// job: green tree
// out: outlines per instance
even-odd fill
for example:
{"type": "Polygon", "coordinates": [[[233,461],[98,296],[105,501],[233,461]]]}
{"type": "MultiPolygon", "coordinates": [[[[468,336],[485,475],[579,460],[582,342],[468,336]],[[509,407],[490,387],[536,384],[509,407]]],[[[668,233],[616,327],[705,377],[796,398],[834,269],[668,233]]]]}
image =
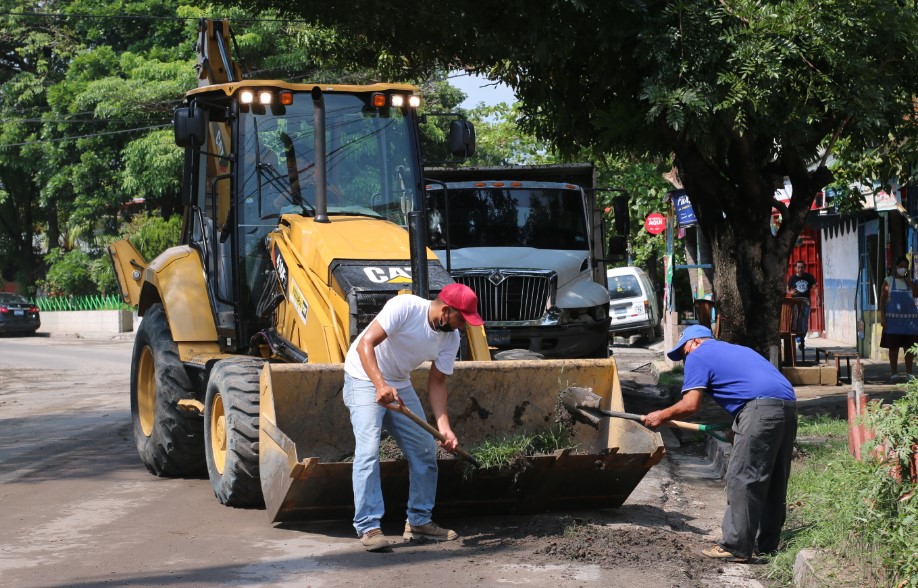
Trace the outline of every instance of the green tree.
{"type": "MultiPolygon", "coordinates": [[[[511,105],[501,103],[494,106],[480,105],[469,112],[469,118],[476,126],[476,152],[471,161],[471,165],[492,165],[496,166],[519,165],[534,165],[560,163],[561,159],[548,141],[540,140],[519,126],[521,104],[517,102],[511,105]]],[[[577,155],[572,155],[570,161],[577,159],[577,155]]]]}
{"type": "Polygon", "coordinates": [[[54,296],[69,296],[93,294],[97,292],[96,286],[92,278],[92,265],[93,259],[86,253],[78,249],[67,251],[55,247],[44,257],[49,267],[44,284],[48,294],[54,296]]]}
{"type": "MultiPolygon", "coordinates": [[[[173,144],[170,120],[185,91],[198,86],[194,45],[199,18],[217,12],[234,20],[235,45],[247,76],[271,79],[366,82],[378,75],[364,68],[342,75],[343,64],[367,59],[366,48],[327,29],[272,18],[272,13],[259,20],[238,9],[218,9],[184,0],[50,0],[36,10],[34,2],[4,2],[5,13],[0,14],[0,154],[0,274],[7,279],[17,279],[26,290],[41,277],[50,262],[59,266],[56,274],[80,264],[63,262],[64,252],[79,249],[96,261],[104,258],[104,244],[118,236],[124,203],[143,199],[145,209],[158,212],[165,220],[182,210],[179,184],[183,152],[173,144]],[[45,258],[41,252],[61,248],[62,254],[45,258]]],[[[391,57],[380,57],[380,64],[390,68],[391,57]]]]}
{"type": "Polygon", "coordinates": [[[180,244],[181,240],[182,218],[176,214],[167,219],[158,216],[146,214],[138,214],[132,218],[131,222],[126,226],[122,236],[130,241],[145,260],[152,260],[168,248],[180,244]]]}
{"type": "Polygon", "coordinates": [[[522,125],[566,154],[587,147],[598,153],[625,151],[639,156],[673,157],[703,230],[711,242],[715,266],[715,289],[725,338],[761,349],[777,343],[777,327],[787,259],[816,193],[832,179],[824,159],[843,138],[857,149],[902,143],[915,134],[913,98],[918,89],[918,12],[914,3],[891,0],[825,0],[816,7],[810,0],[665,2],[541,0],[410,2],[392,11],[379,11],[372,2],[328,3],[307,0],[293,4],[280,0],[239,0],[248,7],[274,9],[336,27],[343,36],[365,38],[368,48],[388,54],[403,48],[398,62],[406,75],[426,74],[437,68],[466,66],[511,86],[522,103],[522,125]],[[789,207],[778,207],[784,219],[776,235],[770,229],[775,188],[786,176],[794,185],[789,207]]]}

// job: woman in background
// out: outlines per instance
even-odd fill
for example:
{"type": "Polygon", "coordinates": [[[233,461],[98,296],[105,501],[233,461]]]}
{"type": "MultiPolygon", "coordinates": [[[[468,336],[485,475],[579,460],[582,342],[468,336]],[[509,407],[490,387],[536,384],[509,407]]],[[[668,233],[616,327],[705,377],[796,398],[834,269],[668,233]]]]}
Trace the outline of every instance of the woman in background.
{"type": "Polygon", "coordinates": [[[909,274],[909,261],[904,255],[896,259],[895,273],[885,279],[879,303],[881,318],[882,332],[880,347],[888,349],[888,353],[892,377],[897,379],[899,348],[905,349],[904,363],[906,376],[913,374],[913,363],[914,355],[909,349],[918,342],[918,308],[915,303],[915,299],[918,295],[918,287],[909,274]]]}

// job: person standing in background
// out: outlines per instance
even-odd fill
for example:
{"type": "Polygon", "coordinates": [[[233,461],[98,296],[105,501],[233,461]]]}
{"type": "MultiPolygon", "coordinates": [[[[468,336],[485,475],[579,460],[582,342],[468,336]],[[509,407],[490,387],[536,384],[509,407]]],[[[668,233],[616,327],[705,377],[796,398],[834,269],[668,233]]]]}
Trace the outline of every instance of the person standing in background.
{"type": "Polygon", "coordinates": [[[816,305],[819,306],[818,289],[815,288],[817,281],[813,275],[805,271],[806,267],[805,261],[797,260],[795,264],[795,273],[788,278],[787,289],[787,293],[793,297],[803,300],[805,302],[798,318],[797,330],[798,334],[797,341],[799,347],[802,350],[804,346],[804,341],[809,329],[809,322],[811,303],[811,291],[816,291],[816,305]]]}
{"type": "Polygon", "coordinates": [[[904,359],[906,375],[912,375],[914,355],[908,350],[918,342],[918,308],[915,303],[915,299],[918,295],[918,286],[912,280],[908,272],[909,263],[905,255],[896,259],[895,273],[885,279],[879,301],[879,306],[882,329],[880,347],[888,349],[888,353],[891,372],[891,378],[897,378],[899,348],[905,349],[904,359]]]}

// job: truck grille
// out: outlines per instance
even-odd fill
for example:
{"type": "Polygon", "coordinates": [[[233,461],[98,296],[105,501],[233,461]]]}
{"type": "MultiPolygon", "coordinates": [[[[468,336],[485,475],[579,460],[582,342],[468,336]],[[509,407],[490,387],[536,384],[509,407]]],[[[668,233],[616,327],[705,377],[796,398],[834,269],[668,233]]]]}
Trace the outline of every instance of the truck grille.
{"type": "Polygon", "coordinates": [[[550,271],[528,270],[481,270],[483,271],[453,272],[453,280],[468,286],[475,291],[479,299],[479,313],[486,322],[532,321],[541,318],[553,300],[557,281],[556,273],[550,271]]]}

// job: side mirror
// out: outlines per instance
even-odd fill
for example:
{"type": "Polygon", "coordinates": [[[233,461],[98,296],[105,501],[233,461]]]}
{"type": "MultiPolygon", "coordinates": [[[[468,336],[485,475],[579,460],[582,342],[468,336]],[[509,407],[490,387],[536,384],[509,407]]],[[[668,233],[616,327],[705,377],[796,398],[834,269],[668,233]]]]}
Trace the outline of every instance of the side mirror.
{"type": "Polygon", "coordinates": [[[612,199],[612,206],[614,214],[614,218],[615,232],[619,235],[628,237],[630,229],[630,218],[629,201],[630,195],[626,193],[614,196],[612,199]]]}
{"type": "Polygon", "coordinates": [[[174,132],[174,140],[177,145],[184,148],[191,147],[200,146],[204,144],[206,128],[204,119],[200,111],[194,112],[191,107],[180,107],[175,110],[173,118],[174,132]]]}
{"type": "Polygon", "coordinates": [[[476,142],[474,126],[468,120],[454,120],[450,124],[448,143],[448,148],[451,154],[458,157],[469,157],[474,155],[476,142]]]}
{"type": "Polygon", "coordinates": [[[618,235],[614,235],[609,238],[607,250],[607,257],[626,257],[628,250],[628,241],[626,236],[618,235]]]}

